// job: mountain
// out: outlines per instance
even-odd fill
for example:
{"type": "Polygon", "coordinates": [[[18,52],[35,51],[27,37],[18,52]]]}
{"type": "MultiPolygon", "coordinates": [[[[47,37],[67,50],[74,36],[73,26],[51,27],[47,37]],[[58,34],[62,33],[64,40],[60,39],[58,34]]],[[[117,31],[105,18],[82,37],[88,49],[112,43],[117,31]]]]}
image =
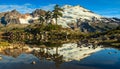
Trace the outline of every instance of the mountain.
{"type": "Polygon", "coordinates": [[[0,13],[0,20],[2,24],[15,23],[20,23],[18,18],[21,14],[17,11],[16,10],[12,10],[10,13],[9,11],[7,12],[0,13]]]}
{"type": "Polygon", "coordinates": [[[41,13],[41,15],[45,15],[45,11],[41,10],[42,9],[37,9],[31,13],[22,14],[18,12],[18,11],[14,9],[14,10],[6,12],[4,12],[0,13],[0,22],[1,24],[5,24],[5,25],[13,23],[16,24],[29,24],[34,20],[38,20],[38,17],[41,13]]]}
{"type": "Polygon", "coordinates": [[[86,31],[90,32],[99,31],[104,31],[117,27],[120,23],[120,19],[116,18],[107,18],[94,13],[95,12],[93,12],[82,7],[78,5],[79,6],[64,5],[66,6],[61,7],[65,10],[61,13],[63,13],[63,17],[59,18],[58,21],[61,25],[64,25],[64,27],[69,26],[73,28],[78,28],[82,31],[84,32],[86,31]],[[65,25],[66,24],[68,25],[65,25]]]}
{"type": "Polygon", "coordinates": [[[30,14],[34,17],[38,17],[39,15],[43,15],[44,16],[46,12],[47,11],[45,11],[41,9],[37,9],[30,14]]]}
{"type": "Polygon", "coordinates": [[[72,22],[76,22],[76,19],[80,19],[84,20],[85,19],[92,20],[94,18],[99,19],[103,17],[101,16],[96,14],[91,11],[84,8],[78,5],[79,6],[64,5],[66,6],[61,7],[65,10],[63,12],[63,16],[64,17],[60,18],[60,22],[65,22],[69,23],[72,22]]]}
{"type": "MultiPolygon", "coordinates": [[[[78,5],[76,6],[66,5],[60,8],[63,8],[64,11],[62,12],[63,14],[63,16],[59,18],[58,19],[58,24],[63,26],[64,27],[75,29],[79,30],[83,32],[89,32],[100,31],[100,32],[108,30],[115,28],[120,25],[120,19],[116,18],[107,18],[99,15],[93,12],[82,7],[78,5]]],[[[38,19],[40,15],[43,15],[44,16],[46,12],[47,11],[45,11],[41,9],[37,9],[31,13],[23,14],[19,13],[17,10],[7,11],[9,12],[4,12],[0,13],[0,23],[2,24],[6,24],[4,25],[13,23],[16,24],[26,24],[35,23],[39,23],[38,19]]],[[[53,23],[55,23],[55,19],[52,19],[53,23]]]]}

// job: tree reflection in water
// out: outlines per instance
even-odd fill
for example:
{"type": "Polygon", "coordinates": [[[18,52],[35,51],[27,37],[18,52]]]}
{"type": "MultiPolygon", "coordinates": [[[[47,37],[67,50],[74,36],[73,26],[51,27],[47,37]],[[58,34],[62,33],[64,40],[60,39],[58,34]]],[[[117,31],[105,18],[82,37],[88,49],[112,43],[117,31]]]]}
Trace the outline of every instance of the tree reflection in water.
{"type": "Polygon", "coordinates": [[[64,62],[63,57],[63,55],[58,54],[58,47],[56,47],[56,53],[55,54],[51,54],[48,50],[53,48],[40,48],[40,50],[38,51],[34,50],[32,53],[38,58],[41,60],[45,60],[43,59],[55,62],[56,67],[59,68],[60,67],[60,63],[61,64],[64,62]]]}
{"type": "MultiPolygon", "coordinates": [[[[62,43],[61,42],[57,43],[46,42],[44,43],[39,43],[42,45],[35,45],[35,46],[31,44],[32,45],[29,47],[33,47],[31,48],[32,50],[33,51],[29,53],[37,57],[40,61],[45,61],[43,60],[47,61],[45,60],[51,61],[55,64],[56,68],[57,68],[59,69],[61,64],[63,64],[65,62],[69,62],[74,60],[78,60],[78,61],[84,58],[89,56],[93,53],[101,50],[102,49],[96,46],[98,45],[95,45],[91,43],[91,44],[86,42],[84,43],[83,43],[79,41],[79,42],[62,43]],[[38,49],[33,49],[36,48],[38,49]]],[[[7,50],[7,53],[8,55],[16,57],[22,54],[23,53],[27,53],[19,47],[17,49],[13,50],[14,49],[10,50],[7,50]],[[18,50],[18,54],[17,52],[18,50]],[[14,55],[15,54],[17,55],[14,55]]],[[[23,44],[22,46],[24,47],[23,44]]],[[[34,61],[33,59],[32,61],[34,61]]]]}

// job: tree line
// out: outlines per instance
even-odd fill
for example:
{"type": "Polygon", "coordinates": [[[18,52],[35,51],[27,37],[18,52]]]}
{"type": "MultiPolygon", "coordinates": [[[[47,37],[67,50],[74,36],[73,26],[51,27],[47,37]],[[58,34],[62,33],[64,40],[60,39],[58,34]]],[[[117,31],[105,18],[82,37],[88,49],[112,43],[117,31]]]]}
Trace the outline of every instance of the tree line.
{"type": "Polygon", "coordinates": [[[54,10],[52,11],[48,11],[44,14],[46,15],[40,15],[39,18],[41,24],[46,23],[47,24],[49,20],[52,20],[54,18],[56,22],[57,25],[58,18],[63,16],[62,11],[63,11],[62,7],[61,9],[59,5],[55,5],[54,8],[54,10]]]}

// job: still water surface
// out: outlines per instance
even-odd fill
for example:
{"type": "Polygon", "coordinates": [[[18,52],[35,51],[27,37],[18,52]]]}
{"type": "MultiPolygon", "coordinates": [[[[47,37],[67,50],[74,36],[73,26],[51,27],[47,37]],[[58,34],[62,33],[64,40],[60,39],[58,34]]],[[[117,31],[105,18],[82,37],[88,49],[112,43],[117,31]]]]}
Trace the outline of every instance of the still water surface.
{"type": "MultiPolygon", "coordinates": [[[[7,54],[5,55],[1,54],[2,59],[0,61],[0,69],[120,69],[120,50],[113,48],[105,48],[95,47],[97,48],[89,47],[77,47],[77,45],[73,43],[68,43],[70,44],[63,44],[62,47],[45,48],[39,49],[39,51],[37,51],[29,53],[22,53],[17,56],[7,55],[7,54]],[[36,64],[32,64],[33,60],[36,64]]],[[[15,53],[14,51],[13,55],[15,53]]]]}

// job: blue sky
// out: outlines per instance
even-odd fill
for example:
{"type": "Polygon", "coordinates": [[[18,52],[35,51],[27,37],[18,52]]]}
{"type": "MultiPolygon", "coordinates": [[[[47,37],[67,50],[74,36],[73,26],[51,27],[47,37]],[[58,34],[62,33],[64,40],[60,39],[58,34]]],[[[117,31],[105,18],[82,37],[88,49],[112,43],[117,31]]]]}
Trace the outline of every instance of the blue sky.
{"type": "Polygon", "coordinates": [[[30,12],[32,12],[34,9],[39,8],[46,10],[51,10],[55,4],[59,4],[61,6],[68,4],[71,5],[79,5],[84,7],[94,12],[103,16],[110,17],[119,17],[120,19],[120,0],[0,0],[0,12],[8,11],[13,9],[17,9],[19,11],[23,13],[30,12]]]}

